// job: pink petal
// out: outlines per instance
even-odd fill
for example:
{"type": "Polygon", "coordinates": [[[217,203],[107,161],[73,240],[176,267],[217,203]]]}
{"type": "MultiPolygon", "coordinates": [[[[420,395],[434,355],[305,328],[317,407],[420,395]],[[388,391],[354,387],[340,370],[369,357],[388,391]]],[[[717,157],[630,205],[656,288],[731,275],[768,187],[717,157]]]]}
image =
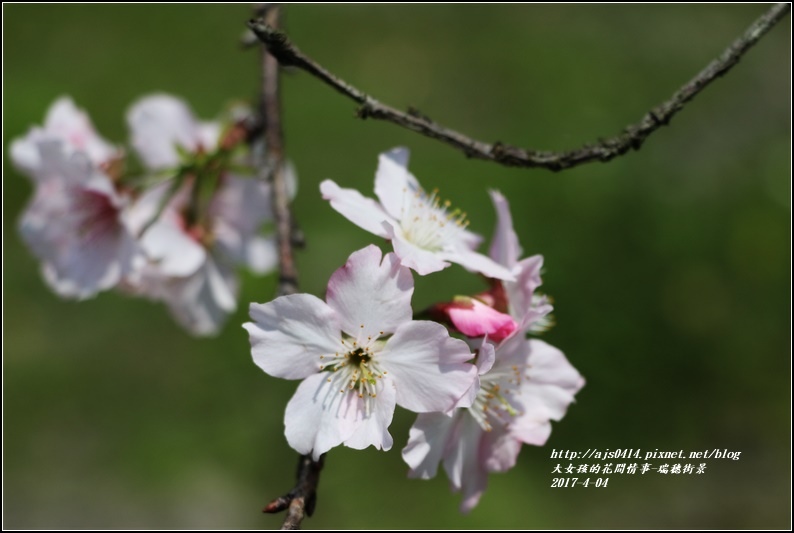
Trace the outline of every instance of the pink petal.
{"type": "Polygon", "coordinates": [[[489,252],[490,257],[499,264],[510,269],[517,263],[522,251],[516,234],[514,230],[508,202],[500,192],[493,190],[489,191],[492,201],[497,213],[497,225],[494,232],[491,245],[489,252]]]}
{"type": "Polygon", "coordinates": [[[381,263],[382,251],[376,246],[371,245],[351,254],[345,265],[334,272],[329,281],[326,297],[327,304],[335,310],[342,321],[342,330],[356,338],[377,337],[394,332],[399,326],[412,320],[411,298],[414,285],[410,271],[402,267],[394,254],[387,254],[381,263]]]}
{"type": "Polygon", "coordinates": [[[287,406],[284,418],[286,439],[291,447],[301,454],[311,454],[315,460],[332,448],[341,444],[352,436],[359,427],[363,415],[359,407],[359,399],[356,393],[352,391],[341,393],[334,383],[328,382],[328,373],[316,373],[306,378],[300,385],[287,406]]]}
{"type": "Polygon", "coordinates": [[[379,161],[375,181],[375,193],[388,214],[396,220],[400,220],[403,215],[404,204],[406,197],[412,194],[420,188],[416,179],[407,169],[410,153],[408,149],[403,147],[398,147],[379,155],[379,161]]]}
{"type": "Polygon", "coordinates": [[[353,189],[343,189],[331,180],[324,180],[319,186],[324,200],[329,200],[333,208],[352,222],[363,229],[383,238],[389,238],[382,225],[384,221],[395,222],[378,203],[371,199],[363,196],[357,191],[353,189]]]}
{"type": "Polygon", "coordinates": [[[408,442],[402,452],[403,460],[410,466],[409,477],[414,478],[429,479],[435,477],[438,466],[450,441],[449,437],[458,416],[467,416],[461,409],[452,416],[439,413],[427,413],[419,414],[409,432],[408,442]]]}
{"type": "Polygon", "coordinates": [[[363,449],[370,446],[386,451],[390,450],[393,444],[393,438],[387,430],[392,421],[396,403],[396,393],[393,381],[389,379],[380,379],[377,385],[375,398],[357,398],[358,410],[364,414],[355,431],[350,437],[344,440],[344,445],[354,449],[363,449]],[[370,410],[369,415],[363,402],[369,402],[370,410]]]}
{"type": "Polygon", "coordinates": [[[510,315],[503,314],[475,299],[468,298],[468,303],[457,300],[444,306],[447,315],[452,324],[463,334],[470,337],[477,337],[488,336],[493,342],[499,342],[514,332],[517,328],[517,324],[510,315]]]}
{"type": "Polygon", "coordinates": [[[465,342],[449,337],[446,328],[438,323],[425,321],[413,321],[398,328],[395,333],[387,342],[383,350],[378,356],[378,362],[395,382],[397,389],[397,403],[404,408],[416,412],[443,412],[451,409],[470,388],[477,378],[476,366],[466,362],[472,358],[472,354],[465,342]]]}
{"type": "Polygon", "coordinates": [[[266,372],[273,376],[288,379],[301,379],[318,372],[321,365],[320,356],[327,356],[340,350],[341,328],[340,320],[334,310],[317,297],[307,294],[296,294],[277,298],[269,303],[261,304],[251,303],[250,308],[250,315],[253,321],[242,325],[249,333],[255,363],[266,372]]]}

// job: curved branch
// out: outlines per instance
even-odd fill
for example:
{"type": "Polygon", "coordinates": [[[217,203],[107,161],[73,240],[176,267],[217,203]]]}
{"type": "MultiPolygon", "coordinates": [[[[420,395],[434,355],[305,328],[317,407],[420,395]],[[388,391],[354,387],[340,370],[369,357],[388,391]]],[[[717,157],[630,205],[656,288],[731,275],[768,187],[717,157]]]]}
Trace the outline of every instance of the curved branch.
{"type": "Polygon", "coordinates": [[[670,121],[683,107],[713,81],[730,70],[755,43],[790,11],[790,3],[781,3],[773,6],[758,19],[719,56],[667,100],[649,111],[640,121],[625,128],[621,134],[589,144],[573,150],[557,152],[526,149],[497,142],[492,144],[472,139],[463,134],[435,122],[413,109],[403,112],[380,102],[336,76],[298,49],[285,34],[267,23],[265,19],[251,20],[248,25],[276,59],[283,65],[301,68],[324,82],[340,93],[358,103],[358,116],[363,119],[370,118],[384,120],[445,143],[463,152],[467,157],[491,161],[507,166],[542,168],[557,171],[596,161],[605,162],[633,150],[638,150],[649,135],[670,121]]]}

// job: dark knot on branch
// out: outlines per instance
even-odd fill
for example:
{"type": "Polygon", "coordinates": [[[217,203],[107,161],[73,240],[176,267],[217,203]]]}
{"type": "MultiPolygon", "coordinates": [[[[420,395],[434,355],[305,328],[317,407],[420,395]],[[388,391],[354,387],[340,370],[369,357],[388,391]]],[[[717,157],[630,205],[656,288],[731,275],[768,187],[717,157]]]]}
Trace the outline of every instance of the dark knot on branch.
{"type": "Polygon", "coordinates": [[[261,42],[265,44],[268,50],[278,61],[282,65],[286,65],[293,66],[297,64],[296,59],[297,58],[296,49],[285,33],[267,24],[264,19],[250,19],[247,24],[250,29],[254,32],[261,42]]]}

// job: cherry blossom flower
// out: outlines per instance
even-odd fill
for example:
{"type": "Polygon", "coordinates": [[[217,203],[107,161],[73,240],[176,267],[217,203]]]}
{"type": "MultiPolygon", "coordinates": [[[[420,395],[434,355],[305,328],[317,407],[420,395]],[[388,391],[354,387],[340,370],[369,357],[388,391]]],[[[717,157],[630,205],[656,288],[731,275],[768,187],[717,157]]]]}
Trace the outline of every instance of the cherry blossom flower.
{"type": "Polygon", "coordinates": [[[43,161],[40,152],[40,145],[49,141],[61,143],[66,158],[75,153],[82,153],[97,167],[108,164],[121,155],[120,150],[98,135],[86,113],[76,107],[71,98],[64,96],[57,99],[50,107],[45,117],[44,126],[33,126],[25,137],[16,139],[11,143],[10,152],[12,161],[19,170],[35,180],[44,179],[52,175],[42,170],[43,161]]]}
{"type": "Polygon", "coordinates": [[[512,280],[513,276],[508,269],[485,256],[474,251],[482,239],[466,229],[468,224],[465,215],[456,210],[450,211],[448,202],[442,203],[435,192],[429,193],[422,189],[417,180],[407,169],[409,152],[406,148],[396,148],[380,155],[375,180],[375,192],[380,202],[362,196],[357,190],[340,188],[334,181],[326,180],[321,183],[321,191],[324,199],[329,200],[332,207],[356,225],[376,235],[392,241],[394,251],[404,265],[423,275],[442,270],[453,262],[492,278],[512,280]]]}
{"type": "Polygon", "coordinates": [[[202,122],[195,117],[189,107],[183,100],[168,94],[155,94],[141,98],[132,105],[127,114],[127,121],[132,133],[132,145],[145,165],[151,170],[157,170],[177,167],[180,163],[180,150],[190,153],[214,150],[218,144],[221,133],[221,125],[216,122],[202,122]]]}
{"type": "Polygon", "coordinates": [[[473,356],[465,342],[450,337],[444,327],[434,322],[412,320],[411,298],[413,291],[413,280],[409,270],[401,266],[395,254],[383,255],[378,247],[371,245],[352,254],[345,265],[330,277],[325,302],[309,294],[284,295],[266,304],[250,304],[250,314],[253,321],[243,325],[249,333],[255,364],[274,377],[303,380],[287,406],[284,420],[286,437],[291,447],[302,454],[311,454],[315,459],[340,443],[357,450],[371,446],[388,451],[394,442],[388,431],[396,404],[415,412],[446,411],[459,404],[470,405],[476,392],[477,373],[474,365],[466,362],[473,356]]]}
{"type": "Polygon", "coordinates": [[[25,137],[14,141],[11,148],[11,157],[17,168],[32,178],[35,185],[34,195],[20,218],[19,227],[22,238],[41,262],[44,278],[53,290],[62,297],[85,299],[114,286],[133,269],[141,254],[126,220],[124,210],[129,201],[128,195],[118,187],[109,174],[121,153],[96,133],[87,115],[76,108],[69,98],[60,98],[49,109],[43,127],[33,127],[25,137]]]}
{"type": "Polygon", "coordinates": [[[220,177],[220,186],[210,199],[206,214],[201,220],[189,220],[189,207],[194,181],[190,180],[170,199],[158,217],[156,212],[168,191],[168,182],[143,194],[133,209],[134,228],[143,228],[149,221],[154,220],[143,233],[140,242],[148,260],[146,266],[128,280],[128,290],[166,303],[173,316],[182,326],[195,335],[213,335],[217,333],[228,315],[236,309],[238,284],[235,267],[245,266],[259,275],[273,270],[277,263],[274,237],[259,234],[260,228],[269,216],[270,202],[269,187],[258,181],[226,174],[220,177]]]}
{"type": "MultiPolygon", "coordinates": [[[[229,154],[220,133],[222,129],[219,123],[198,121],[183,101],[170,95],[154,95],[140,99],[130,108],[127,119],[132,133],[132,143],[144,163],[151,171],[172,170],[176,176],[144,193],[133,206],[131,220],[141,236],[141,245],[147,256],[147,265],[127,280],[126,290],[165,302],[175,319],[194,335],[212,335],[218,332],[226,317],[236,309],[238,284],[235,268],[242,265],[259,274],[270,272],[277,263],[274,238],[260,235],[261,226],[272,217],[270,187],[261,181],[237,175],[228,170],[229,154]]],[[[288,180],[294,182],[294,172],[288,167],[288,180]]]]}
{"type": "Polygon", "coordinates": [[[521,334],[515,334],[495,347],[488,342],[482,342],[477,359],[481,385],[473,403],[469,408],[460,408],[448,413],[420,414],[410,431],[409,440],[401,455],[410,468],[409,476],[428,479],[436,475],[439,463],[443,464],[454,492],[462,492],[461,512],[468,512],[476,505],[486,488],[488,472],[505,472],[515,465],[522,444],[543,445],[551,433],[551,420],[560,420],[585,382],[560,351],[540,340],[528,340],[521,334]]]}

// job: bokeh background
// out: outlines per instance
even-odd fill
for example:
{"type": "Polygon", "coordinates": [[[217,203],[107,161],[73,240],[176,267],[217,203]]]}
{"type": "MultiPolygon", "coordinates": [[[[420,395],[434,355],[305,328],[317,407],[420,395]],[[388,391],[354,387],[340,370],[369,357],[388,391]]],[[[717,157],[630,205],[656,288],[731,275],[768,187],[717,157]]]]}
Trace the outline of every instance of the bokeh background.
{"type": "MultiPolygon", "coordinates": [[[[373,238],[335,213],[319,196],[318,185],[323,178],[371,192],[377,153],[399,144],[411,147],[413,173],[469,214],[472,229],[489,237],[495,216],[485,190],[497,188],[509,198],[524,251],[546,256],[545,291],[555,298],[557,326],[543,338],[562,349],[588,382],[544,448],[525,447],[513,472],[491,476],[489,490],[470,516],[461,516],[443,475],[431,481],[409,480],[399,454],[414,416],[398,409],[392,429],[396,444],[390,453],[333,449],[322,476],[316,515],[304,524],[312,528],[790,528],[790,16],[724,77],[709,88],[635,154],[557,174],[468,160],[445,146],[387,124],[353,119],[355,106],[302,72],[286,76],[284,90],[288,151],[301,177],[295,211],[309,244],[298,256],[302,289],[322,296],[329,274],[373,238]],[[704,476],[611,475],[608,488],[551,488],[551,450],[598,448],[741,451],[740,461],[710,460],[704,476]]],[[[258,81],[257,52],[239,50],[238,39],[250,12],[246,5],[3,5],[3,189],[3,461],[4,526],[15,528],[274,528],[282,518],[258,513],[263,504],[291,486],[296,457],[283,438],[282,415],[296,384],[268,377],[252,364],[244,323],[248,301],[264,302],[274,295],[275,277],[244,276],[239,308],[217,339],[194,339],[178,328],[162,306],[108,292],[82,304],[60,300],[43,285],[36,262],[17,237],[16,222],[31,192],[30,182],[9,166],[8,143],[38,122],[57,95],[68,94],[90,113],[100,133],[117,142],[125,142],[124,110],[134,99],[156,90],[182,95],[204,119],[214,117],[233,100],[254,98],[258,81]]],[[[288,31],[301,48],[351,82],[393,106],[410,106],[475,137],[537,148],[563,149],[616,133],[667,97],[717,55],[764,10],[760,5],[553,6],[291,5],[286,8],[288,31]]],[[[457,267],[417,281],[416,307],[483,288],[478,279],[457,267]]]]}

